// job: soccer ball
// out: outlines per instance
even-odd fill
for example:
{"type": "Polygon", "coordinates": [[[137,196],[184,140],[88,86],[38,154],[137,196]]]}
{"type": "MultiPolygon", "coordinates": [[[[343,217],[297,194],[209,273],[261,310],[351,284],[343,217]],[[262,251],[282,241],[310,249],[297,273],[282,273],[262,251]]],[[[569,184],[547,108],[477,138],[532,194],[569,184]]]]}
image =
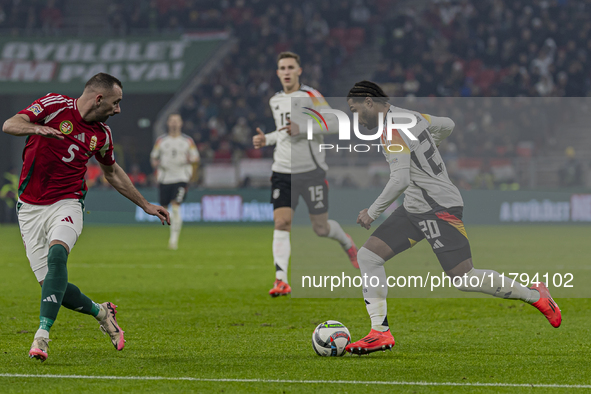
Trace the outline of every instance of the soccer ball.
{"type": "Polygon", "coordinates": [[[320,356],[326,356],[335,357],[342,356],[345,352],[345,348],[350,342],[350,334],[347,328],[340,322],[332,320],[329,320],[318,325],[314,331],[312,337],[312,345],[316,353],[320,356]]]}

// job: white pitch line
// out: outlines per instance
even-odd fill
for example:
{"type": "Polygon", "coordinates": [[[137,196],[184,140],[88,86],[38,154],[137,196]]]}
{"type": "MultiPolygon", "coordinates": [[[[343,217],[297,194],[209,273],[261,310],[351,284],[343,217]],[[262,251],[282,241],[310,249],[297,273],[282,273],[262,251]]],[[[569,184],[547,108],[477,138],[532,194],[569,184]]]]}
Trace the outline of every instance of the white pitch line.
{"type": "Polygon", "coordinates": [[[87,379],[110,380],[142,380],[167,381],[219,382],[254,383],[278,383],[301,384],[335,384],[368,385],[398,385],[421,386],[457,386],[480,387],[499,387],[558,388],[581,389],[591,389],[591,384],[586,385],[582,384],[530,384],[508,383],[480,383],[434,382],[426,382],[422,381],[416,382],[394,381],[357,381],[335,380],[296,380],[274,379],[242,379],[220,378],[167,377],[157,376],[101,376],[79,375],[25,374],[12,374],[2,373],[0,377],[17,378],[43,378],[66,379],[87,379]]]}

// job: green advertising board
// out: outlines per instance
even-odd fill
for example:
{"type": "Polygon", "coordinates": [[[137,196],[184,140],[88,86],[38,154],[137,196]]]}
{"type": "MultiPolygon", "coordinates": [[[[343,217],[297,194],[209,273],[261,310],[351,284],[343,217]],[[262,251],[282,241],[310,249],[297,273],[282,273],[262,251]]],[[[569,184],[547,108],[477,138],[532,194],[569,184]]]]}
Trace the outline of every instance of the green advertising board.
{"type": "Polygon", "coordinates": [[[80,91],[80,83],[84,83],[92,76],[100,72],[106,72],[120,78],[127,93],[164,93],[177,91],[193,72],[203,65],[227,37],[225,33],[215,34],[192,34],[152,37],[129,37],[124,39],[102,38],[85,38],[81,39],[57,38],[0,38],[0,94],[21,94],[58,91],[64,93],[80,91]]]}
{"type": "MultiPolygon", "coordinates": [[[[561,191],[490,191],[472,190],[461,192],[465,203],[463,220],[466,225],[568,224],[591,224],[591,194],[580,194],[561,191]]],[[[270,202],[270,189],[225,189],[221,190],[199,189],[191,189],[181,211],[185,223],[257,223],[273,223],[273,208],[270,202]]],[[[117,224],[148,223],[159,219],[147,215],[138,207],[112,189],[89,190],[86,200],[86,212],[85,223],[90,224],[106,223],[117,224]]],[[[354,190],[348,189],[332,189],[330,194],[329,211],[330,218],[336,220],[343,225],[355,225],[359,210],[370,206],[381,189],[354,190]]],[[[293,218],[294,225],[309,225],[310,221],[305,203],[301,202],[293,218]]],[[[157,190],[152,188],[140,190],[148,200],[154,202],[158,200],[157,190]]],[[[382,222],[403,200],[399,198],[377,221],[374,228],[382,222]]]]}

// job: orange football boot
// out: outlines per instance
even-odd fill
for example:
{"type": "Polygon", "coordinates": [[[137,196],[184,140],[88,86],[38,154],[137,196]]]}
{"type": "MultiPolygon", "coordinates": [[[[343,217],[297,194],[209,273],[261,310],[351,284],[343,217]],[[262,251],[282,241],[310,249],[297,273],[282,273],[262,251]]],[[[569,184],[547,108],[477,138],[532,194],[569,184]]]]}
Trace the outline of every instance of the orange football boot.
{"type": "Polygon", "coordinates": [[[359,269],[359,267],[357,259],[357,254],[358,250],[352,238],[348,233],[347,236],[350,240],[352,244],[350,248],[346,250],[346,252],[350,260],[350,261],[354,268],[359,269]]]}
{"type": "Polygon", "coordinates": [[[345,350],[351,353],[360,355],[367,354],[381,350],[384,351],[392,348],[395,344],[395,340],[390,331],[382,332],[372,329],[371,329],[370,333],[365,337],[358,341],[350,344],[346,346],[345,350]]]}
{"type": "Polygon", "coordinates": [[[529,289],[536,290],[540,293],[540,299],[536,302],[531,305],[536,308],[543,313],[553,327],[558,328],[561,324],[562,317],[560,309],[551,296],[548,289],[544,283],[540,282],[529,289]]]}
{"type": "Polygon", "coordinates": [[[269,291],[269,294],[273,297],[275,297],[287,295],[291,293],[291,288],[288,283],[281,281],[283,280],[276,279],[274,283],[274,287],[269,291]]]}

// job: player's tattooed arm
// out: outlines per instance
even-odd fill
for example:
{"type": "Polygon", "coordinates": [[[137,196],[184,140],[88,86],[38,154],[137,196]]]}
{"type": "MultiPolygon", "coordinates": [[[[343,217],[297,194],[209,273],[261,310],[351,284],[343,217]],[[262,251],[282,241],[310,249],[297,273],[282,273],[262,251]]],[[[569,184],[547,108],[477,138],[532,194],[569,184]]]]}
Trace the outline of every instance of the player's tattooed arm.
{"type": "Polygon", "coordinates": [[[64,138],[63,134],[58,130],[50,127],[31,123],[30,119],[25,114],[17,114],[4,122],[2,129],[5,133],[16,136],[23,136],[38,135],[63,140],[64,138]]]}
{"type": "Polygon", "coordinates": [[[170,225],[170,216],[168,211],[161,206],[154,205],[148,202],[135,187],[123,169],[116,163],[110,166],[102,164],[100,164],[106,179],[119,193],[126,197],[142,209],[148,214],[159,217],[163,225],[166,223],[170,225]]]}

